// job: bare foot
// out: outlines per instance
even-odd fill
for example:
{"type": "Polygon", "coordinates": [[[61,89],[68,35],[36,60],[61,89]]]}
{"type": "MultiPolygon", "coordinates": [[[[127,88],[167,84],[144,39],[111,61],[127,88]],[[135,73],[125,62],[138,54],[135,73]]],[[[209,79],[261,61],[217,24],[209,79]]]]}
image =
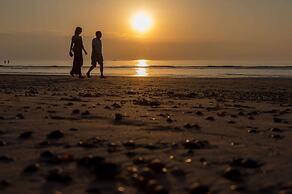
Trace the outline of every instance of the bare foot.
{"type": "Polygon", "coordinates": [[[90,78],[91,77],[89,73],[86,73],[87,77],[90,78]]]}

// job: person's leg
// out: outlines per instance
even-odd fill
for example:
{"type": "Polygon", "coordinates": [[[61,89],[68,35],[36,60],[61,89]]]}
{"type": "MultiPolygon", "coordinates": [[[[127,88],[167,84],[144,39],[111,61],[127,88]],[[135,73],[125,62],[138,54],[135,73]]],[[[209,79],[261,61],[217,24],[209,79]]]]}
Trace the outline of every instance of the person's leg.
{"type": "Polygon", "coordinates": [[[103,78],[104,77],[103,72],[103,62],[100,62],[100,69],[101,77],[103,78]]]}
{"type": "Polygon", "coordinates": [[[90,78],[90,74],[91,72],[95,67],[93,64],[89,69],[86,75],[87,75],[88,78],[90,78]]]}
{"type": "Polygon", "coordinates": [[[86,74],[88,78],[90,78],[90,74],[92,70],[96,67],[96,62],[97,61],[93,60],[92,59],[91,66],[86,74]]]}

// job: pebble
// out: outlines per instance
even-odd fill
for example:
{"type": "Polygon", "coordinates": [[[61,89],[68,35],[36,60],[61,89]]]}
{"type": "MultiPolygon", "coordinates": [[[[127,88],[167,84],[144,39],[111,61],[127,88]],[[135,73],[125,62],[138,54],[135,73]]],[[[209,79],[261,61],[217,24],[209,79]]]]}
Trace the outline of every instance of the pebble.
{"type": "Polygon", "coordinates": [[[283,122],[283,120],[279,118],[275,118],[277,117],[273,118],[273,120],[275,123],[279,123],[283,122]]]}
{"type": "Polygon", "coordinates": [[[199,183],[195,182],[197,183],[193,183],[191,186],[189,190],[189,194],[207,194],[209,191],[209,187],[205,185],[203,185],[199,183]]]}
{"type": "Polygon", "coordinates": [[[24,118],[23,114],[20,113],[16,115],[16,119],[24,119],[24,118]]]}
{"type": "Polygon", "coordinates": [[[64,133],[60,130],[57,130],[50,132],[47,136],[48,139],[59,139],[64,137],[64,133]]]}
{"type": "Polygon", "coordinates": [[[3,162],[8,163],[14,161],[14,159],[10,157],[5,155],[1,155],[0,158],[0,162],[3,162]]]}
{"type": "Polygon", "coordinates": [[[232,160],[230,164],[231,166],[235,166],[247,168],[258,168],[262,165],[260,164],[255,160],[251,159],[236,158],[232,160]]]}
{"type": "Polygon", "coordinates": [[[28,166],[24,168],[23,172],[26,173],[33,173],[37,172],[40,168],[40,164],[36,163],[34,164],[28,165],[28,166]]]}
{"type": "Polygon", "coordinates": [[[117,108],[121,108],[121,105],[117,104],[119,103],[115,103],[111,105],[112,107],[117,108]]]}
{"type": "Polygon", "coordinates": [[[80,114],[83,116],[85,116],[90,115],[90,113],[87,109],[86,111],[80,114]]]}
{"type": "Polygon", "coordinates": [[[7,144],[4,140],[0,140],[0,146],[6,146],[7,144]]]}
{"type": "Polygon", "coordinates": [[[201,116],[205,115],[200,111],[196,111],[196,115],[201,116]]]}
{"type": "Polygon", "coordinates": [[[249,128],[248,133],[254,134],[258,132],[254,129],[250,129],[249,128]]]}
{"type": "Polygon", "coordinates": [[[120,167],[116,164],[111,162],[101,162],[94,165],[95,173],[96,177],[100,178],[101,179],[110,179],[114,178],[118,175],[120,171],[120,167]]]}
{"type": "Polygon", "coordinates": [[[155,172],[161,173],[166,171],[166,164],[162,162],[162,161],[158,159],[155,159],[153,160],[146,166],[155,172]]]}
{"type": "Polygon", "coordinates": [[[228,167],[227,170],[226,168],[223,174],[223,178],[224,177],[227,179],[234,181],[240,180],[241,176],[241,172],[237,169],[232,167],[228,167]]]}
{"type": "Polygon", "coordinates": [[[72,181],[72,177],[67,173],[64,172],[62,168],[57,168],[50,170],[47,176],[46,177],[47,181],[52,182],[57,182],[66,184],[71,182],[72,181]]]}
{"type": "Polygon", "coordinates": [[[80,112],[80,110],[78,109],[74,109],[72,112],[72,114],[79,114],[80,112]]]}
{"type": "Polygon", "coordinates": [[[170,117],[169,115],[166,120],[168,123],[172,123],[173,121],[170,117]]]}
{"type": "Polygon", "coordinates": [[[278,128],[271,128],[270,131],[272,132],[279,133],[283,132],[283,130],[278,128]]]}
{"type": "Polygon", "coordinates": [[[187,149],[198,149],[207,148],[205,147],[209,146],[209,142],[208,141],[192,140],[186,140],[183,144],[183,146],[187,149]]]}
{"type": "Polygon", "coordinates": [[[0,181],[0,190],[3,189],[4,189],[10,186],[12,184],[10,182],[4,179],[0,181]]]}
{"type": "Polygon", "coordinates": [[[211,116],[210,116],[206,118],[206,120],[211,121],[215,121],[215,118],[211,116]]]}
{"type": "Polygon", "coordinates": [[[24,132],[19,135],[19,138],[22,139],[28,139],[32,136],[33,132],[31,131],[26,131],[28,132],[24,132]]]}

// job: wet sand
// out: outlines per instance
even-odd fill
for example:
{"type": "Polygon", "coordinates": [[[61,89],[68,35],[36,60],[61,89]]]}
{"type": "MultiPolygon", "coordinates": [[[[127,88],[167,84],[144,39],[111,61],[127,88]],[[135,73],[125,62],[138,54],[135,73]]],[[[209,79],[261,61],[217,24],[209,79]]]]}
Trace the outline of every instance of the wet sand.
{"type": "Polygon", "coordinates": [[[280,194],[292,192],[292,79],[252,79],[248,78],[234,79],[185,79],[163,78],[129,78],[109,77],[105,79],[95,78],[80,80],[65,76],[38,76],[0,75],[0,193],[40,193],[44,194],[57,193],[89,193],[170,194],[183,193],[200,194],[209,193],[220,194],[237,193],[262,194],[270,193],[280,194]]]}

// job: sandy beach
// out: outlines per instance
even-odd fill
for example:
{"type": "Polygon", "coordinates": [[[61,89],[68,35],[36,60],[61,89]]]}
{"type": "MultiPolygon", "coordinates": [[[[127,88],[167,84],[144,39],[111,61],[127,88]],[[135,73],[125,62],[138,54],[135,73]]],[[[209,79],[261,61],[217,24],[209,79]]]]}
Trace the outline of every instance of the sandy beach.
{"type": "Polygon", "coordinates": [[[98,193],[105,194],[119,193],[136,194],[178,194],[182,193],[199,194],[211,193],[216,194],[242,193],[255,194],[283,194],[292,192],[292,79],[239,78],[235,79],[194,79],[119,77],[109,77],[105,79],[94,78],[81,80],[67,76],[40,76],[0,75],[0,193],[11,194],[38,194],[62,194],[98,193]]]}

